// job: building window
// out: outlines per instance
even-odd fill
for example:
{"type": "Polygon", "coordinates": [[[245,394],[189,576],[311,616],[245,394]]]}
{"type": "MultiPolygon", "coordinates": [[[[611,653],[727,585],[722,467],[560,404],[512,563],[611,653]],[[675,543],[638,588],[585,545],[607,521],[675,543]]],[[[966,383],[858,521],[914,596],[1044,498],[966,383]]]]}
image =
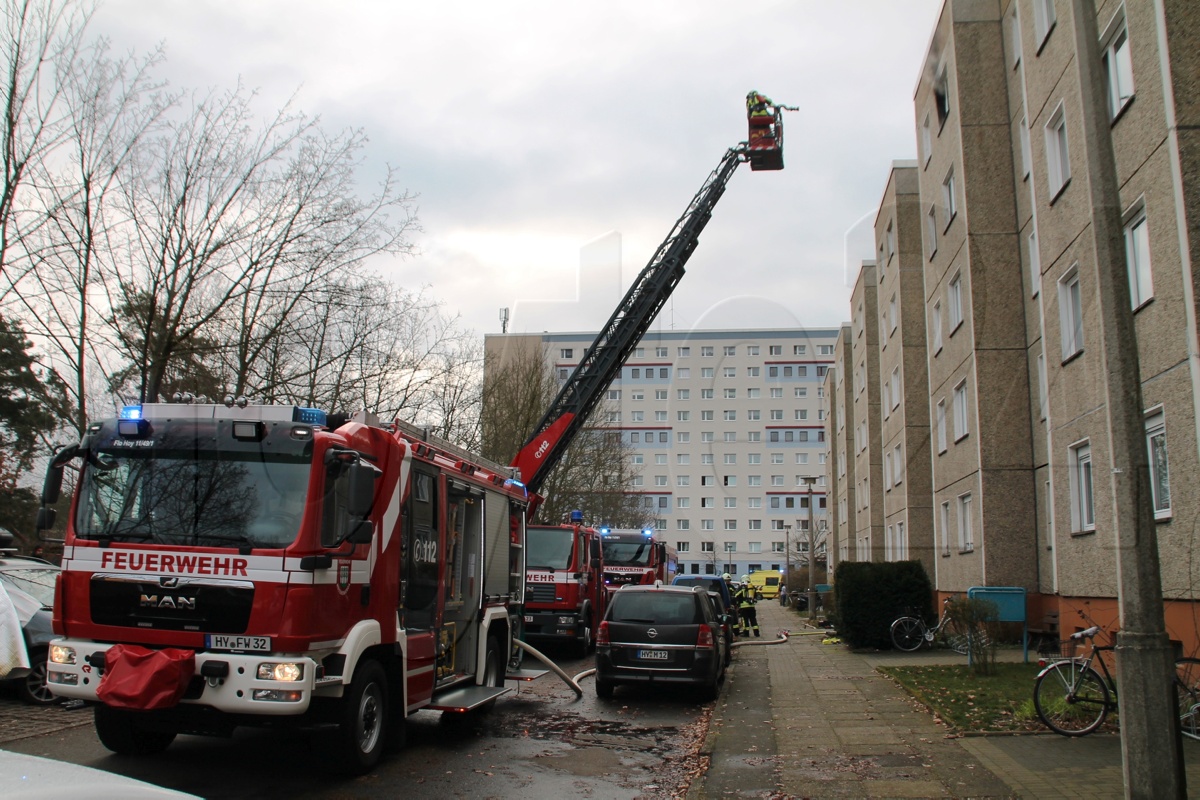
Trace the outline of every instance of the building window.
{"type": "Polygon", "coordinates": [[[963,298],[961,273],[954,276],[949,283],[947,293],[950,329],[952,334],[963,323],[963,298]]]}
{"type": "Polygon", "coordinates": [[[973,551],[972,500],[969,492],[958,497],[958,512],[959,546],[960,551],[965,552],[973,551]]]}
{"type": "Polygon", "coordinates": [[[761,368],[757,366],[747,367],[747,377],[755,378],[760,376],[761,368]]]}
{"type": "Polygon", "coordinates": [[[946,121],[948,117],[950,109],[950,102],[947,71],[943,65],[935,77],[933,89],[934,93],[935,105],[939,127],[939,131],[946,121]]]}
{"type": "Polygon", "coordinates": [[[736,410],[725,410],[723,413],[723,419],[727,421],[735,421],[737,416],[736,410]]]}
{"type": "Polygon", "coordinates": [[[774,356],[782,356],[782,345],[769,345],[769,355],[774,356]]]}
{"type": "Polygon", "coordinates": [[[1133,71],[1124,9],[1121,9],[1110,23],[1102,39],[1104,51],[1102,58],[1110,114],[1110,118],[1115,120],[1134,96],[1133,71]]]}
{"type": "Polygon", "coordinates": [[[710,367],[701,367],[701,377],[706,379],[710,379],[714,378],[714,368],[710,367]]]}
{"type": "Polygon", "coordinates": [[[806,355],[806,345],[793,345],[793,355],[806,355]]]}
{"type": "Polygon", "coordinates": [[[933,351],[935,355],[940,352],[943,346],[941,300],[934,303],[931,315],[933,351]]]}
{"type": "Polygon", "coordinates": [[[1039,402],[1039,419],[1044,421],[1048,415],[1048,396],[1047,377],[1044,353],[1039,353],[1037,357],[1037,375],[1039,384],[1038,388],[1039,402]]]}
{"type": "Polygon", "coordinates": [[[736,454],[732,453],[725,453],[723,457],[723,463],[727,465],[732,465],[736,464],[736,454]]]}
{"type": "Polygon", "coordinates": [[[1035,39],[1039,53],[1056,22],[1056,16],[1054,0],[1033,0],[1035,39]]]}
{"type": "Polygon", "coordinates": [[[1066,121],[1063,103],[1061,101],[1045,126],[1045,141],[1047,156],[1047,177],[1050,194],[1050,200],[1052,204],[1068,183],[1071,175],[1066,121]]]}
{"type": "Polygon", "coordinates": [[[1156,519],[1170,518],[1171,508],[1167,447],[1165,432],[1164,414],[1160,409],[1148,415],[1145,422],[1153,503],[1156,519]]]}
{"type": "Polygon", "coordinates": [[[1020,64],[1021,58],[1020,20],[1014,6],[1014,11],[1009,17],[1009,26],[1012,63],[1014,69],[1020,64]]]}
{"type": "Polygon", "coordinates": [[[1021,174],[1023,179],[1027,179],[1031,171],[1031,162],[1030,137],[1027,119],[1023,116],[1019,124],[1019,138],[1021,162],[1021,174]]]}
{"type": "Polygon", "coordinates": [[[1071,505],[1071,524],[1073,532],[1086,532],[1095,531],[1093,480],[1090,444],[1086,441],[1070,447],[1068,455],[1068,459],[1071,505]]]}
{"type": "Polygon", "coordinates": [[[1080,282],[1078,272],[1078,264],[1075,264],[1059,282],[1058,286],[1062,359],[1064,363],[1083,350],[1083,326],[1080,282]]]}
{"type": "Polygon", "coordinates": [[[747,481],[747,485],[753,487],[757,487],[762,485],[761,475],[749,475],[747,481]]]}
{"type": "Polygon", "coordinates": [[[690,498],[686,497],[676,497],[677,508],[684,509],[690,508],[690,498]]]}
{"type": "Polygon", "coordinates": [[[932,155],[932,144],[931,121],[930,116],[928,113],[925,117],[921,127],[920,139],[921,147],[921,156],[925,165],[927,165],[932,155]]]}
{"type": "Polygon", "coordinates": [[[1027,239],[1028,247],[1028,260],[1030,268],[1031,297],[1037,297],[1040,291],[1041,274],[1040,253],[1036,227],[1032,227],[1027,239]]]}
{"type": "Polygon", "coordinates": [[[892,484],[892,455],[890,451],[884,454],[883,476],[883,480],[885,491],[890,491],[892,484]]]}
{"type": "MultiPolygon", "coordinates": [[[[714,552],[714,543],[710,541],[701,542],[701,552],[709,553],[714,552]]],[[[712,530],[711,520],[703,521],[709,523],[707,526],[702,523],[702,529],[708,530],[712,530]]]]}
{"type": "Polygon", "coordinates": [[[560,358],[565,359],[573,359],[573,349],[569,348],[560,349],[560,358]]]}
{"type": "Polygon", "coordinates": [[[690,443],[690,432],[682,431],[676,432],[676,439],[677,443],[683,444],[690,443]]]}
{"type": "Polygon", "coordinates": [[[732,378],[736,377],[736,367],[723,367],[723,377],[728,378],[732,378]]]}
{"type": "Polygon", "coordinates": [[[936,412],[936,423],[938,452],[943,453],[947,451],[946,421],[946,408],[945,399],[938,401],[936,412]]]}
{"type": "Polygon", "coordinates": [[[903,477],[903,466],[901,445],[895,445],[893,453],[893,461],[894,467],[893,476],[895,485],[902,483],[903,477]]]}
{"type": "Polygon", "coordinates": [[[701,500],[701,508],[715,508],[715,499],[711,497],[702,497],[701,500]]]}
{"type": "Polygon", "coordinates": [[[714,348],[711,346],[701,346],[701,357],[713,357],[714,353],[714,348]]]}
{"type": "Polygon", "coordinates": [[[894,411],[899,406],[901,398],[900,383],[900,371],[898,366],[893,371],[891,378],[891,406],[894,411]]]}
{"type": "Polygon", "coordinates": [[[655,358],[664,358],[668,357],[668,347],[655,347],[655,358]]]}
{"type": "Polygon", "coordinates": [[[889,302],[888,319],[890,327],[890,333],[894,333],[898,326],[898,302],[896,296],[892,296],[889,302]]]}
{"type": "Polygon", "coordinates": [[[947,173],[942,183],[942,193],[943,205],[946,210],[946,214],[945,227],[948,229],[954,218],[957,210],[956,204],[955,180],[953,166],[947,173]]]}
{"type": "Polygon", "coordinates": [[[1127,268],[1132,307],[1136,309],[1148,302],[1153,296],[1153,284],[1151,270],[1151,256],[1148,238],[1148,228],[1143,198],[1125,216],[1124,236],[1127,264],[1127,268]]]}
{"type": "Polygon", "coordinates": [[[969,432],[968,423],[967,388],[965,379],[955,387],[953,396],[954,436],[956,442],[965,437],[969,432]]]}
{"type": "Polygon", "coordinates": [[[736,346],[723,346],[723,355],[728,356],[736,356],[736,346]]]}
{"type": "Polygon", "coordinates": [[[758,345],[748,345],[746,349],[747,350],[746,355],[749,356],[760,356],[760,349],[758,345]]]}
{"type": "Polygon", "coordinates": [[[950,553],[950,534],[949,530],[950,522],[950,502],[942,502],[940,509],[940,527],[942,550],[943,554],[948,556],[950,553]]]}
{"type": "Polygon", "coordinates": [[[938,250],[937,238],[938,234],[936,211],[936,205],[931,205],[926,216],[926,236],[928,244],[928,249],[929,257],[931,260],[938,250]]]}
{"type": "Polygon", "coordinates": [[[677,356],[681,358],[685,358],[690,357],[690,347],[677,347],[677,356]]]}

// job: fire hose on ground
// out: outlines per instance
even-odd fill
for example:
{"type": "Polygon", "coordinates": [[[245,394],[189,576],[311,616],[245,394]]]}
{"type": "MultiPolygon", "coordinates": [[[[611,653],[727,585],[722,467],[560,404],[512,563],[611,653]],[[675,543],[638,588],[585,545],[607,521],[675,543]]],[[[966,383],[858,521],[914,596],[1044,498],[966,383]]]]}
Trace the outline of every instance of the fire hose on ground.
{"type": "Polygon", "coordinates": [[[526,652],[528,652],[552,670],[576,693],[577,697],[583,697],[583,691],[577,682],[578,678],[587,673],[582,673],[574,679],[569,676],[550,659],[535,648],[520,640],[514,640],[516,645],[526,652]]]}

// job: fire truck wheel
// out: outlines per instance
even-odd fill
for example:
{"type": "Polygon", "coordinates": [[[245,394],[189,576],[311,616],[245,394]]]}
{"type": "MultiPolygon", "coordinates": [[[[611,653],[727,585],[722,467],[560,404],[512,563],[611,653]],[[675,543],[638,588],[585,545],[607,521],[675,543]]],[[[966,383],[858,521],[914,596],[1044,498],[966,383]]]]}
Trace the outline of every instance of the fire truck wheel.
{"type": "Polygon", "coordinates": [[[94,713],[94,722],[98,738],[106,748],[120,755],[137,756],[153,755],[164,751],[176,737],[175,733],[147,729],[142,725],[137,712],[114,708],[104,705],[96,705],[94,713]]]}
{"type": "Polygon", "coordinates": [[[593,644],[591,621],[591,610],[590,606],[585,606],[580,616],[580,635],[575,644],[575,648],[579,657],[587,657],[592,650],[593,644]]]}
{"type": "Polygon", "coordinates": [[[388,701],[387,678],[381,666],[374,660],[363,660],[355,670],[354,677],[343,698],[342,715],[336,737],[337,764],[340,770],[348,774],[363,774],[370,771],[381,759],[387,740],[388,701]]]}
{"type": "MultiPolygon", "coordinates": [[[[504,670],[499,646],[495,638],[489,636],[485,658],[484,676],[483,685],[493,688],[504,686],[504,670]]],[[[480,706],[478,710],[482,713],[488,713],[495,707],[496,701],[493,699],[480,706]]]]}

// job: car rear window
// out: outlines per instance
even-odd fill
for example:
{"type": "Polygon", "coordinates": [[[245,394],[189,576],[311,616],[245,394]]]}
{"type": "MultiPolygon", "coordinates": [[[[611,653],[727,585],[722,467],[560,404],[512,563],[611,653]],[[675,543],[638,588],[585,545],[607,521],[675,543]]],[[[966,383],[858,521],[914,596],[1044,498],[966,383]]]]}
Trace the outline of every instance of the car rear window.
{"type": "Polygon", "coordinates": [[[611,614],[612,621],[621,622],[640,622],[662,624],[697,624],[698,605],[693,595],[689,594],[661,592],[631,592],[626,594],[618,593],[614,598],[611,614]]]}

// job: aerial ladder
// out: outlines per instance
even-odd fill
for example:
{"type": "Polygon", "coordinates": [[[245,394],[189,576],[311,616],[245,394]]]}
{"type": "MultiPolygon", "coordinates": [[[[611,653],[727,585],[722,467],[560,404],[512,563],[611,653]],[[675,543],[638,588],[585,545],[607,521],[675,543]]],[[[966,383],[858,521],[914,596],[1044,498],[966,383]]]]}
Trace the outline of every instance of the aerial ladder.
{"type": "Polygon", "coordinates": [[[797,109],[776,104],[756,91],[747,95],[748,140],[728,149],[635,281],[573,371],[529,439],[510,464],[518,469],[525,486],[535,497],[545,479],[562,456],[682,278],[686,264],[727,185],[740,163],[749,162],[753,171],[782,169],[783,111],[797,109]]]}

